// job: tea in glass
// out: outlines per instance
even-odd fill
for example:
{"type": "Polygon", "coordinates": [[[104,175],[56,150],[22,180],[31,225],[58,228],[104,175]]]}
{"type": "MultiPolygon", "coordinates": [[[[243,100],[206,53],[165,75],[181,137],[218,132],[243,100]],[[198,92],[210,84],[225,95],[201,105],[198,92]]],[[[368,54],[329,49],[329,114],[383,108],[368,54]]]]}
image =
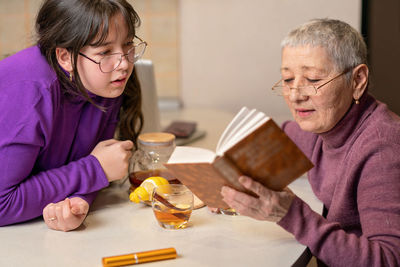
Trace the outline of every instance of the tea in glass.
{"type": "Polygon", "coordinates": [[[160,226],[167,229],[181,229],[186,228],[193,209],[193,195],[191,191],[185,186],[181,184],[168,184],[166,185],[162,185],[154,189],[153,193],[152,204],[154,214],[160,226]]]}

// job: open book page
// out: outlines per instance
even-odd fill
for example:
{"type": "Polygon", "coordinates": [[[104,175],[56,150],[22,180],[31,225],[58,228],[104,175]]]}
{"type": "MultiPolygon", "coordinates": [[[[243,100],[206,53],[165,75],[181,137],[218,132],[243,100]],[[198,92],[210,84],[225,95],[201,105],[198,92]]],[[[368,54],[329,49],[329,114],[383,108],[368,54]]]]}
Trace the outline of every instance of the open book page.
{"type": "Polygon", "coordinates": [[[177,146],[168,161],[168,163],[197,163],[202,162],[207,163],[211,163],[214,161],[215,157],[215,153],[212,151],[207,149],[195,147],[177,146]]]}
{"type": "Polygon", "coordinates": [[[248,123],[254,121],[252,120],[257,120],[258,114],[258,112],[254,109],[253,109],[249,111],[242,119],[235,122],[235,127],[231,129],[224,139],[224,140],[225,141],[221,142],[220,146],[216,151],[218,155],[218,151],[220,151],[225,147],[227,143],[231,142],[232,138],[235,138],[233,137],[238,135],[236,134],[241,131],[246,127],[248,123]]]}
{"type": "Polygon", "coordinates": [[[225,129],[220,138],[217,145],[216,150],[217,151],[219,151],[221,146],[222,146],[231,135],[239,129],[244,122],[256,112],[255,109],[251,110],[250,110],[246,107],[242,107],[240,111],[238,112],[225,129]]]}
{"type": "Polygon", "coordinates": [[[220,144],[216,151],[217,156],[221,156],[230,148],[235,144],[259,127],[268,120],[271,119],[263,113],[255,110],[252,110],[251,114],[243,118],[241,122],[237,123],[238,127],[232,130],[232,132],[226,137],[224,142],[220,144]]]}

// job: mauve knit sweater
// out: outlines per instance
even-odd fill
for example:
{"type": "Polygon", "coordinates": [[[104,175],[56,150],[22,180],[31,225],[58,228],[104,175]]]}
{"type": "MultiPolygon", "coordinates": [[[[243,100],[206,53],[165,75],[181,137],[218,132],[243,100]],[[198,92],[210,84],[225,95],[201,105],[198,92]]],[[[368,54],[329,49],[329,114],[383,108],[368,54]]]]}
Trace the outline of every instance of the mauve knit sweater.
{"type": "Polygon", "coordinates": [[[330,266],[400,266],[400,118],[389,110],[386,105],[376,100],[366,92],[358,105],[354,104],[338,124],[331,130],[322,134],[314,134],[302,131],[296,122],[287,122],[283,124],[283,129],[311,160],[315,166],[308,174],[308,178],[314,193],[323,203],[328,210],[326,218],[315,212],[304,202],[296,196],[287,214],[277,223],[282,227],[294,235],[299,242],[309,247],[312,253],[321,261],[330,266]]]}

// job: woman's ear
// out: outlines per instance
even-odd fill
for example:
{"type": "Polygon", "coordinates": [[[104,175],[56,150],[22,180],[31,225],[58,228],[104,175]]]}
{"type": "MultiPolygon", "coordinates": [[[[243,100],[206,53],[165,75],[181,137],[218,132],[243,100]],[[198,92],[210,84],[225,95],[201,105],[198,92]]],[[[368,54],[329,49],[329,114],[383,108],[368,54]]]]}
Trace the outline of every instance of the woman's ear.
{"type": "Polygon", "coordinates": [[[57,47],[56,50],[56,57],[59,65],[66,71],[70,73],[74,72],[73,71],[71,53],[65,48],[61,48],[57,47]]]}
{"type": "Polygon", "coordinates": [[[353,93],[353,98],[356,100],[360,99],[366,89],[368,85],[369,75],[369,70],[366,64],[360,64],[353,69],[353,77],[352,81],[353,93]]]}

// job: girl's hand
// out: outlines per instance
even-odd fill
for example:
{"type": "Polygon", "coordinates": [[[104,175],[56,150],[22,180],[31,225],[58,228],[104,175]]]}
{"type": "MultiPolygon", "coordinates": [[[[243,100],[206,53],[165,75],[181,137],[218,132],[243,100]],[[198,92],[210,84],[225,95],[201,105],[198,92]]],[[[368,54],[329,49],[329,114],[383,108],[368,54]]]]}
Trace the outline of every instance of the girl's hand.
{"type": "Polygon", "coordinates": [[[73,230],[80,226],[84,220],[87,214],[89,209],[89,205],[86,201],[79,197],[75,197],[70,199],[68,197],[64,200],[57,203],[51,203],[46,206],[43,210],[43,217],[45,222],[50,229],[61,231],[65,231],[64,232],[73,230]]]}
{"type": "Polygon", "coordinates": [[[275,222],[277,222],[285,216],[289,209],[295,196],[295,195],[291,190],[287,188],[283,191],[278,192],[269,189],[248,177],[243,176],[239,178],[239,182],[247,189],[251,190],[259,196],[258,198],[249,195],[235,190],[229,187],[225,186],[222,188],[221,193],[225,202],[232,208],[236,210],[239,214],[251,217],[258,220],[265,220],[275,222]]]}
{"type": "Polygon", "coordinates": [[[114,139],[110,139],[98,143],[91,153],[91,154],[97,158],[101,165],[104,171],[109,182],[121,179],[127,175],[128,171],[129,161],[132,155],[133,142],[129,140],[123,141],[119,141],[114,139]]]}

